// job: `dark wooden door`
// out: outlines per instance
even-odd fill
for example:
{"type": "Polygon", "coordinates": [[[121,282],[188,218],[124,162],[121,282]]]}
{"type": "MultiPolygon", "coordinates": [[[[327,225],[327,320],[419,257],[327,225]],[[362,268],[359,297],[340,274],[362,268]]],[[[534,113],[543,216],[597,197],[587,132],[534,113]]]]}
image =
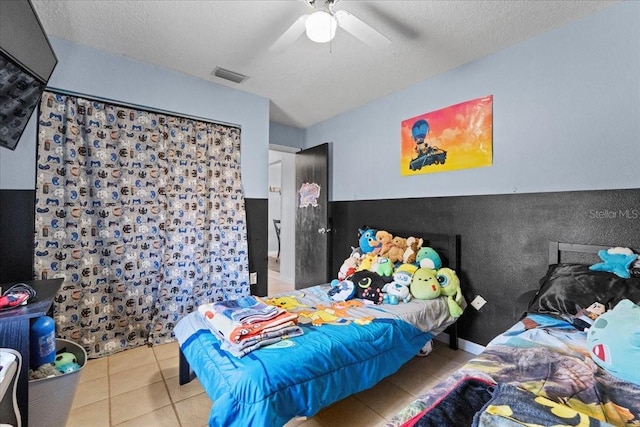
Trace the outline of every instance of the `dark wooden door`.
{"type": "Polygon", "coordinates": [[[296,178],[295,253],[295,288],[300,289],[330,281],[330,241],[331,231],[328,207],[328,165],[329,143],[325,143],[296,153],[296,178]]]}

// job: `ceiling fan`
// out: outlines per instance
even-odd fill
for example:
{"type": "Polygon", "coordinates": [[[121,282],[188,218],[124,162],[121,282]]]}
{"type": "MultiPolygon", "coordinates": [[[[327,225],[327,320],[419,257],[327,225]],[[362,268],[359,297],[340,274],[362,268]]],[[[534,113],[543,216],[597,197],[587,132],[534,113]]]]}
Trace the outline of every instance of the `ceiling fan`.
{"type": "Polygon", "coordinates": [[[313,41],[319,43],[325,43],[330,41],[334,38],[337,27],[341,28],[371,47],[379,47],[391,43],[390,39],[352,14],[345,10],[334,10],[334,6],[341,0],[299,0],[304,2],[314,10],[310,13],[300,16],[275,42],[270,48],[271,51],[283,51],[294,43],[304,32],[313,41]]]}

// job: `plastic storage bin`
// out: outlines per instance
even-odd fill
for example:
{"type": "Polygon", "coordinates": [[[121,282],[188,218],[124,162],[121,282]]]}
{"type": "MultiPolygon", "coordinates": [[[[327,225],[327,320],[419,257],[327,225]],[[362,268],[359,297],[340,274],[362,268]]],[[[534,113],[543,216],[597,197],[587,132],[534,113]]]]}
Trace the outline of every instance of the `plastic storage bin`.
{"type": "Polygon", "coordinates": [[[73,372],[54,377],[34,380],[29,381],[29,391],[28,414],[30,426],[65,427],[80,378],[81,371],[86,363],[87,356],[84,348],[74,342],[63,339],[56,339],[56,352],[63,350],[75,355],[80,368],[73,372]]]}

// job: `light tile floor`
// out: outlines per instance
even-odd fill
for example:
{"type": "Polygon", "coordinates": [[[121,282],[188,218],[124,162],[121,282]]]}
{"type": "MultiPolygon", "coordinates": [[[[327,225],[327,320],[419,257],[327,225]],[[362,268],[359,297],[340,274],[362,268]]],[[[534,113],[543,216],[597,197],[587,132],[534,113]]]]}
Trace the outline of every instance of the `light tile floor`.
{"type": "MultiPolygon", "coordinates": [[[[183,386],[178,385],[178,346],[176,342],[165,345],[128,350],[108,357],[89,360],[83,368],[69,418],[66,427],[136,426],[171,427],[206,426],[212,402],[204,392],[197,379],[183,386]]],[[[469,352],[450,350],[444,343],[434,340],[434,350],[428,357],[416,357],[406,364],[397,372],[370,389],[344,399],[322,410],[312,418],[304,420],[291,420],[286,427],[330,427],[380,426],[413,400],[473,357],[469,352]]],[[[269,294],[285,292],[293,287],[277,281],[277,273],[270,272],[269,294]]]]}

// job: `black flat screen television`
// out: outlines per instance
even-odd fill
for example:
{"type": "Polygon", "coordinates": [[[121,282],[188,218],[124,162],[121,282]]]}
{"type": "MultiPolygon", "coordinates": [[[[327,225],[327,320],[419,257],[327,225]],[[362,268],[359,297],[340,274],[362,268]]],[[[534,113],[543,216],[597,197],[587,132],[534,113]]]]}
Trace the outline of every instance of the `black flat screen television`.
{"type": "Polygon", "coordinates": [[[0,0],[0,146],[14,150],[29,120],[37,106],[38,102],[57,63],[57,59],[30,0],[0,0]]]}

